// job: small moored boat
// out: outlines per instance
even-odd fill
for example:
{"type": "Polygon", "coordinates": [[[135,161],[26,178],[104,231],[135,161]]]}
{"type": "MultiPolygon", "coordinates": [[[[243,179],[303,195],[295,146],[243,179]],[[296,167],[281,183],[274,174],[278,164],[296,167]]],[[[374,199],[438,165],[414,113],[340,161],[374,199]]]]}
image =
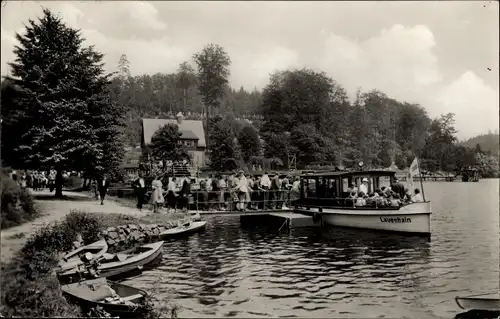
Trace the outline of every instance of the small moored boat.
{"type": "Polygon", "coordinates": [[[102,256],[107,252],[108,248],[107,242],[103,239],[91,244],[84,246],[72,251],[67,254],[63,256],[58,265],[60,271],[68,270],[84,263],[80,258],[87,253],[91,253],[94,259],[100,258],[102,256]]]}
{"type": "Polygon", "coordinates": [[[145,291],[126,285],[106,280],[105,277],[60,286],[63,293],[71,302],[79,304],[82,309],[86,312],[93,308],[99,306],[105,311],[113,316],[117,316],[121,318],[142,317],[147,312],[147,308],[145,302],[147,294],[145,291]]]}
{"type": "Polygon", "coordinates": [[[455,297],[456,302],[461,309],[468,310],[479,310],[496,311],[500,311],[500,294],[486,294],[476,295],[464,297],[455,297]]]}
{"type": "MultiPolygon", "coordinates": [[[[119,275],[139,269],[155,260],[161,254],[162,250],[163,241],[153,243],[144,245],[114,254],[105,253],[98,259],[97,274],[101,277],[105,278],[119,275]]],[[[89,275],[82,268],[80,265],[72,269],[59,273],[59,278],[72,281],[80,276],[82,272],[87,275],[89,275]]]]}
{"type": "Polygon", "coordinates": [[[193,234],[203,230],[206,226],[207,221],[192,221],[194,222],[189,222],[167,230],[159,234],[159,237],[162,239],[178,236],[184,236],[193,234]]]}
{"type": "Polygon", "coordinates": [[[300,198],[295,204],[295,212],[306,215],[312,216],[315,221],[321,221],[326,225],[388,231],[395,232],[429,235],[431,231],[430,223],[431,219],[431,203],[427,201],[419,202],[409,202],[399,205],[393,206],[383,205],[378,207],[374,199],[370,205],[356,205],[356,198],[349,198],[350,192],[349,184],[358,187],[364,182],[368,193],[372,193],[386,184],[387,188],[395,178],[395,172],[386,170],[373,170],[369,171],[342,171],[307,173],[301,176],[300,198]]]}

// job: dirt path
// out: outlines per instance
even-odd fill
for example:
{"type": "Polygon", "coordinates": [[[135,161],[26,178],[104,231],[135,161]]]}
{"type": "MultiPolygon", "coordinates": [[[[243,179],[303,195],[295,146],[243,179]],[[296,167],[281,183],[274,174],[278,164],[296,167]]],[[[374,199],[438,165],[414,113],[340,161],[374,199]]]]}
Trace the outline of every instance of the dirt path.
{"type": "Polygon", "coordinates": [[[14,253],[21,249],[29,235],[45,225],[58,220],[64,217],[72,210],[80,210],[92,213],[119,213],[139,217],[146,216],[145,212],[141,213],[136,209],[124,206],[114,201],[109,201],[105,200],[104,205],[100,205],[99,201],[91,199],[87,194],[70,192],[64,192],[64,195],[68,197],[68,200],[56,200],[52,198],[53,194],[46,191],[33,191],[32,193],[36,198],[36,203],[44,214],[42,216],[30,222],[1,231],[1,261],[6,262],[12,257],[14,253]]]}

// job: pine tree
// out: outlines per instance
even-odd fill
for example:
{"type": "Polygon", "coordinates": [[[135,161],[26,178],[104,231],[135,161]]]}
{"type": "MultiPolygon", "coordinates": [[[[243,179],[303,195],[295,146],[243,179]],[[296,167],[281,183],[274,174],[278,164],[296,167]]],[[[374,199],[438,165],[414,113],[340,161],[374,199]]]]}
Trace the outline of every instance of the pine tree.
{"type": "MultiPolygon", "coordinates": [[[[117,128],[122,125],[122,110],[111,101],[108,89],[111,75],[103,73],[102,54],[95,51],[93,47],[84,47],[82,37],[79,31],[68,27],[56,16],[44,8],[44,16],[37,21],[30,20],[23,35],[15,34],[20,44],[14,51],[16,57],[15,62],[10,63],[14,81],[24,91],[18,102],[21,106],[22,116],[18,116],[17,125],[26,128],[18,137],[17,145],[8,151],[19,160],[12,165],[28,169],[53,169],[57,170],[56,181],[56,197],[62,197],[62,171],[67,170],[83,171],[91,175],[101,174],[113,169],[119,161],[120,149],[123,151],[117,128]]],[[[2,139],[9,136],[2,133],[2,139]]]]}

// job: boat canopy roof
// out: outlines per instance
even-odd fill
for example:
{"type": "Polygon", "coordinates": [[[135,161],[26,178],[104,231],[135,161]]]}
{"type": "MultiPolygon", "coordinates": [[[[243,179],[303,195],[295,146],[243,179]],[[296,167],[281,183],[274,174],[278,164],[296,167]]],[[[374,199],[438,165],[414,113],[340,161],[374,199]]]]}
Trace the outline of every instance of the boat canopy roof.
{"type": "Polygon", "coordinates": [[[395,176],[396,172],[388,170],[368,170],[364,171],[332,171],[314,172],[302,174],[301,177],[347,177],[352,176],[350,177],[363,176],[387,176],[391,177],[395,176]]]}

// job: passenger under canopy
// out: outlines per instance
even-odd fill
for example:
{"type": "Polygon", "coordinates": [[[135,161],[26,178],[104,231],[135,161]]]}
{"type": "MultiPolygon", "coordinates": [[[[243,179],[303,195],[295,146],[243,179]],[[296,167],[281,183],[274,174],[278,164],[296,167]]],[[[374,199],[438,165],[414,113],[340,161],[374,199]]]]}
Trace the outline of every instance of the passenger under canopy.
{"type": "Polygon", "coordinates": [[[297,204],[333,207],[338,206],[343,207],[352,206],[352,200],[349,204],[345,201],[351,196],[349,186],[353,184],[356,190],[360,189],[363,179],[367,179],[367,195],[383,187],[390,187],[392,181],[395,177],[395,171],[370,170],[372,171],[344,171],[326,172],[308,173],[301,176],[301,197],[297,204]]]}

